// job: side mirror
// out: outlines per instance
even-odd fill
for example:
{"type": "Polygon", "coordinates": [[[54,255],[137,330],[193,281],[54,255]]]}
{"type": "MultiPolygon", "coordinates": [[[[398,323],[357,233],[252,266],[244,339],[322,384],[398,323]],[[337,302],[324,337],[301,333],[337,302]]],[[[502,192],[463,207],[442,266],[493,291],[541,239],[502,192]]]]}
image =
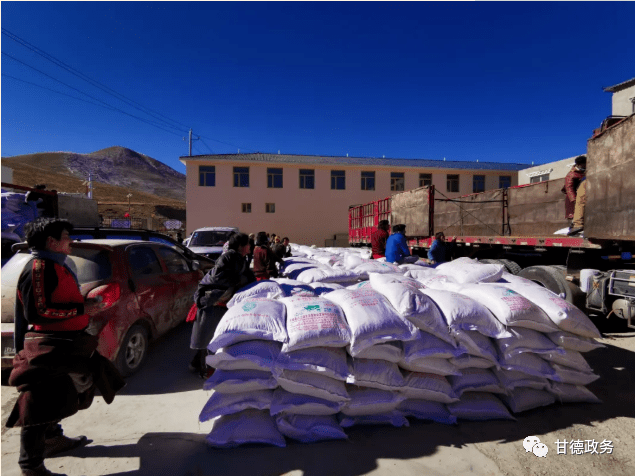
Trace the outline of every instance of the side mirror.
{"type": "Polygon", "coordinates": [[[200,269],[200,262],[198,260],[194,260],[191,262],[192,270],[195,271],[196,271],[200,269]]]}

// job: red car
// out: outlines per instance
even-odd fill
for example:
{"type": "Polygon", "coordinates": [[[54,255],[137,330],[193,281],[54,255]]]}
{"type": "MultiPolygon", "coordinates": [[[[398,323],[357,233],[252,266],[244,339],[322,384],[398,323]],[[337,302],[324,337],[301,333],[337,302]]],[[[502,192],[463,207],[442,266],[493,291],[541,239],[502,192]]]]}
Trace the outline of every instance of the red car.
{"type": "MultiPolygon", "coordinates": [[[[101,297],[97,310],[92,314],[88,332],[99,336],[98,352],[113,361],[124,376],[130,375],[139,369],[147,354],[149,342],[185,321],[193,300],[193,295],[203,274],[199,269],[199,263],[189,259],[172,247],[160,243],[130,240],[104,240],[73,241],[68,262],[76,272],[83,295],[90,298],[101,297]]],[[[2,369],[9,367],[14,353],[13,340],[13,312],[17,282],[23,268],[30,258],[30,254],[22,252],[12,257],[2,270],[2,369]]]]}

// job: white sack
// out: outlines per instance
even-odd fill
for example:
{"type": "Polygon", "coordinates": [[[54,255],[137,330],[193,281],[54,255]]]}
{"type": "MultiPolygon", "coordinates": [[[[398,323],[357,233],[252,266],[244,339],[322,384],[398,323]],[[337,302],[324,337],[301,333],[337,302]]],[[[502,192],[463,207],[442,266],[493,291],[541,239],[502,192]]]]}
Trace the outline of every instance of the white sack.
{"type": "Polygon", "coordinates": [[[413,372],[407,372],[405,376],[405,386],[400,390],[407,399],[417,399],[445,403],[450,403],[458,400],[458,397],[452,388],[446,377],[433,374],[413,372]]]}
{"type": "Polygon", "coordinates": [[[471,355],[488,360],[498,366],[498,353],[493,340],[476,331],[453,330],[453,334],[459,344],[459,348],[464,350],[471,355]]]}
{"type": "Polygon", "coordinates": [[[202,410],[199,416],[199,421],[204,422],[215,418],[219,416],[236,413],[251,408],[262,410],[267,410],[271,407],[274,390],[261,390],[252,392],[226,394],[214,391],[202,410]]]}
{"type": "Polygon", "coordinates": [[[462,330],[472,330],[493,338],[511,337],[511,333],[508,332],[498,319],[490,312],[488,308],[471,298],[462,294],[444,291],[427,289],[421,291],[431,297],[440,310],[450,328],[462,330]]]}
{"type": "Polygon", "coordinates": [[[574,385],[587,385],[598,379],[599,376],[591,372],[582,372],[572,368],[553,363],[552,366],[555,372],[557,378],[552,378],[552,380],[574,385]]]}
{"type": "Polygon", "coordinates": [[[397,390],[404,386],[405,382],[397,364],[385,361],[373,359],[365,359],[355,358],[349,360],[349,376],[347,379],[347,383],[356,385],[362,387],[368,387],[391,391],[397,390]]]}
{"type": "Polygon", "coordinates": [[[346,352],[341,348],[313,347],[290,352],[280,352],[273,368],[274,375],[278,375],[284,370],[295,370],[315,373],[332,378],[337,380],[346,381],[349,375],[346,352]]]}
{"type": "Polygon", "coordinates": [[[551,383],[548,389],[561,403],[601,403],[601,400],[595,396],[592,392],[582,385],[576,385],[554,382],[551,383]]]}
{"type": "Polygon", "coordinates": [[[458,283],[465,284],[469,283],[490,282],[494,282],[500,279],[504,269],[504,265],[461,262],[455,260],[450,262],[442,263],[435,268],[438,273],[449,275],[458,283]]]}
{"type": "Polygon", "coordinates": [[[218,325],[208,348],[214,354],[218,349],[247,340],[271,340],[285,343],[288,340],[285,321],[286,312],[284,304],[275,300],[256,298],[245,300],[238,305],[234,306],[225,313],[218,325]]]}
{"type": "Polygon", "coordinates": [[[405,270],[404,276],[419,280],[425,279],[437,275],[436,270],[432,268],[427,268],[416,265],[411,264],[407,265],[401,265],[400,268],[405,270]],[[407,268],[403,266],[408,266],[407,268]]]}
{"type": "Polygon", "coordinates": [[[274,420],[271,416],[268,411],[250,409],[234,414],[221,416],[214,420],[211,432],[207,435],[206,440],[211,447],[232,448],[248,443],[254,443],[269,444],[280,447],[285,447],[286,443],[284,438],[277,428],[274,420]]]}
{"type": "Polygon", "coordinates": [[[542,309],[526,298],[509,288],[494,284],[489,284],[485,285],[467,285],[461,288],[461,293],[477,301],[489,309],[496,318],[504,325],[522,327],[542,332],[549,332],[558,331],[557,327],[542,310],[542,309]]]}
{"type": "Polygon", "coordinates": [[[467,368],[462,370],[462,375],[456,376],[449,376],[448,379],[455,394],[461,397],[463,393],[473,391],[505,394],[507,392],[501,385],[498,379],[493,372],[487,369],[475,368],[467,368]]]}
{"type": "Polygon", "coordinates": [[[465,349],[456,347],[441,339],[436,336],[426,332],[421,331],[418,338],[410,341],[403,342],[403,360],[407,362],[424,357],[448,358],[457,357],[465,353],[465,349]]]}
{"type": "Polygon", "coordinates": [[[285,295],[277,282],[269,280],[264,280],[262,281],[257,281],[242,288],[234,294],[227,304],[227,308],[230,308],[246,299],[257,298],[275,299],[285,295]]]}
{"type": "Polygon", "coordinates": [[[414,359],[408,362],[402,361],[398,362],[400,368],[414,372],[430,373],[443,376],[452,375],[460,375],[460,371],[447,359],[444,359],[432,357],[424,357],[422,358],[414,359]]]}
{"type": "Polygon", "coordinates": [[[509,390],[519,387],[526,387],[541,390],[548,388],[550,384],[548,380],[544,377],[539,377],[518,371],[499,369],[494,369],[493,371],[496,376],[503,387],[509,390]]]}
{"type": "Polygon", "coordinates": [[[315,292],[318,296],[330,292],[334,290],[341,289],[345,287],[337,283],[317,282],[315,283],[310,283],[309,285],[315,292]]]}
{"type": "Polygon", "coordinates": [[[214,390],[221,393],[241,393],[255,391],[273,389],[279,385],[270,371],[246,370],[233,370],[229,371],[221,370],[216,370],[212,376],[204,382],[203,388],[206,390],[214,390]]]}
{"type": "Polygon", "coordinates": [[[600,338],[601,334],[592,322],[580,309],[556,295],[547,289],[534,283],[529,284],[516,282],[512,282],[504,286],[515,291],[528,299],[541,308],[559,329],[584,337],[591,338],[600,338]]]}
{"type": "Polygon", "coordinates": [[[352,334],[351,343],[351,353],[354,357],[363,350],[375,344],[398,340],[412,340],[418,336],[418,330],[413,324],[400,316],[390,304],[386,298],[372,289],[364,288],[353,291],[347,289],[337,290],[325,295],[326,298],[338,304],[344,312],[352,334]]]}
{"type": "Polygon", "coordinates": [[[401,269],[396,265],[390,263],[384,262],[380,262],[373,260],[359,265],[352,270],[354,272],[359,275],[362,279],[370,273],[393,273],[404,274],[402,269],[401,269]]]}
{"type": "Polygon", "coordinates": [[[342,415],[340,418],[340,425],[344,428],[346,428],[357,425],[391,425],[397,427],[409,427],[409,422],[402,414],[402,413],[395,410],[395,411],[387,413],[358,416],[352,416],[342,415]]]}
{"type": "Polygon", "coordinates": [[[446,405],[452,415],[459,419],[482,421],[499,419],[508,420],[516,420],[509,412],[503,403],[497,397],[490,393],[484,392],[467,392],[461,397],[460,401],[446,405]]]}
{"type": "Polygon", "coordinates": [[[554,368],[547,362],[536,355],[532,353],[522,353],[510,357],[500,356],[499,362],[501,367],[506,370],[512,370],[521,372],[539,377],[542,377],[557,381],[561,381],[560,377],[556,375],[554,368]]]}
{"type": "Polygon", "coordinates": [[[371,288],[370,282],[368,280],[364,281],[363,281],[346,286],[346,289],[353,290],[361,289],[366,287],[371,288]]]}
{"type": "Polygon", "coordinates": [[[241,342],[220,349],[214,354],[206,355],[206,364],[216,369],[229,370],[254,370],[271,371],[280,351],[282,344],[275,341],[254,340],[241,342]]]}
{"type": "Polygon", "coordinates": [[[495,341],[500,353],[509,356],[525,352],[531,352],[541,354],[546,354],[550,353],[557,354],[564,354],[565,350],[559,347],[543,334],[527,328],[516,327],[508,330],[514,335],[509,338],[502,338],[495,341]]]}
{"type": "Polygon", "coordinates": [[[341,307],[329,300],[320,297],[294,296],[279,300],[286,306],[286,329],[288,336],[288,341],[284,346],[283,350],[287,352],[310,347],[345,347],[351,341],[351,332],[341,307]]]}
{"type": "Polygon", "coordinates": [[[555,352],[541,353],[540,357],[546,360],[581,372],[592,373],[593,370],[584,358],[580,352],[569,350],[565,350],[564,353],[555,352]]]}
{"type": "Polygon", "coordinates": [[[606,347],[602,344],[597,342],[591,338],[587,338],[563,331],[551,333],[546,334],[555,344],[568,350],[572,350],[580,352],[588,352],[595,349],[606,347]]]}
{"type": "Polygon", "coordinates": [[[304,443],[308,443],[327,440],[344,439],[348,438],[335,416],[329,415],[316,416],[310,415],[289,415],[285,414],[276,416],[276,425],[280,432],[285,436],[304,443]]]}
{"type": "Polygon", "coordinates": [[[481,368],[485,369],[494,367],[498,368],[498,363],[493,361],[472,355],[468,354],[464,354],[458,357],[449,358],[449,362],[454,365],[457,369],[461,370],[467,368],[481,368]]]}
{"type": "MultiPolygon", "coordinates": [[[[406,342],[394,341],[393,341],[382,344],[376,344],[363,350],[357,354],[356,358],[365,359],[373,359],[382,360],[394,363],[397,363],[401,361],[404,355],[403,346],[406,342]]],[[[350,355],[350,345],[347,349],[350,355]]]]}
{"type": "Polygon", "coordinates": [[[311,372],[287,370],[282,370],[276,377],[278,384],[284,389],[292,393],[307,395],[335,402],[345,402],[349,399],[344,382],[328,377],[311,372]]]}
{"type": "Polygon", "coordinates": [[[555,403],[555,399],[553,395],[546,391],[523,387],[519,387],[511,391],[510,395],[503,396],[502,398],[514,414],[549,405],[555,403]]]}
{"type": "Polygon", "coordinates": [[[294,394],[279,387],[273,391],[273,396],[270,409],[270,413],[274,416],[281,413],[290,414],[315,415],[334,415],[338,413],[344,405],[344,402],[334,402],[319,398],[301,394],[294,394]]]}
{"type": "Polygon", "coordinates": [[[348,390],[350,399],[342,408],[340,413],[350,416],[358,416],[392,412],[405,398],[401,393],[369,388],[349,386],[348,390]]]}
{"type": "Polygon", "coordinates": [[[397,410],[407,417],[412,417],[421,420],[430,420],[438,423],[447,424],[457,424],[457,418],[450,413],[445,405],[441,403],[417,399],[408,399],[400,403],[397,410]]]}

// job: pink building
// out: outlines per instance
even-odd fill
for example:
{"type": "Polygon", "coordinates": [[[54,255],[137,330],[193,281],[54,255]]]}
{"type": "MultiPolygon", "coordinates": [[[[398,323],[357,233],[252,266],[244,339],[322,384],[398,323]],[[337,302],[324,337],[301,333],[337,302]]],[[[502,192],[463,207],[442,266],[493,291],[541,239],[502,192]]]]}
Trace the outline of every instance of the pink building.
{"type": "Polygon", "coordinates": [[[319,246],[346,246],[348,229],[348,209],[350,205],[365,203],[387,197],[396,192],[431,184],[450,198],[481,191],[518,185],[518,170],[527,168],[527,164],[443,161],[411,159],[389,159],[288,155],[255,153],[189,156],[179,157],[186,167],[187,233],[204,226],[234,226],[247,233],[263,231],[289,237],[293,243],[319,246]]]}

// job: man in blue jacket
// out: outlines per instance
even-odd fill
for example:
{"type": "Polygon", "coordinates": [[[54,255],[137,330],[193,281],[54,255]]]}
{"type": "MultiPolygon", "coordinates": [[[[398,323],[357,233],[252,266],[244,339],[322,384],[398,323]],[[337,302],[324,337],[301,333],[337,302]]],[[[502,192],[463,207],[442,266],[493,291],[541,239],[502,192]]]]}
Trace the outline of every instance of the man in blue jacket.
{"type": "Polygon", "coordinates": [[[386,261],[391,263],[402,264],[407,262],[410,263],[417,261],[419,258],[415,256],[412,256],[408,247],[405,235],[405,230],[406,226],[403,224],[398,224],[393,226],[393,234],[389,236],[386,242],[386,261]]]}
{"type": "Polygon", "coordinates": [[[439,232],[435,234],[435,240],[428,251],[428,258],[432,264],[440,264],[448,261],[448,257],[450,249],[450,245],[446,242],[445,236],[443,232],[439,232]]]}

